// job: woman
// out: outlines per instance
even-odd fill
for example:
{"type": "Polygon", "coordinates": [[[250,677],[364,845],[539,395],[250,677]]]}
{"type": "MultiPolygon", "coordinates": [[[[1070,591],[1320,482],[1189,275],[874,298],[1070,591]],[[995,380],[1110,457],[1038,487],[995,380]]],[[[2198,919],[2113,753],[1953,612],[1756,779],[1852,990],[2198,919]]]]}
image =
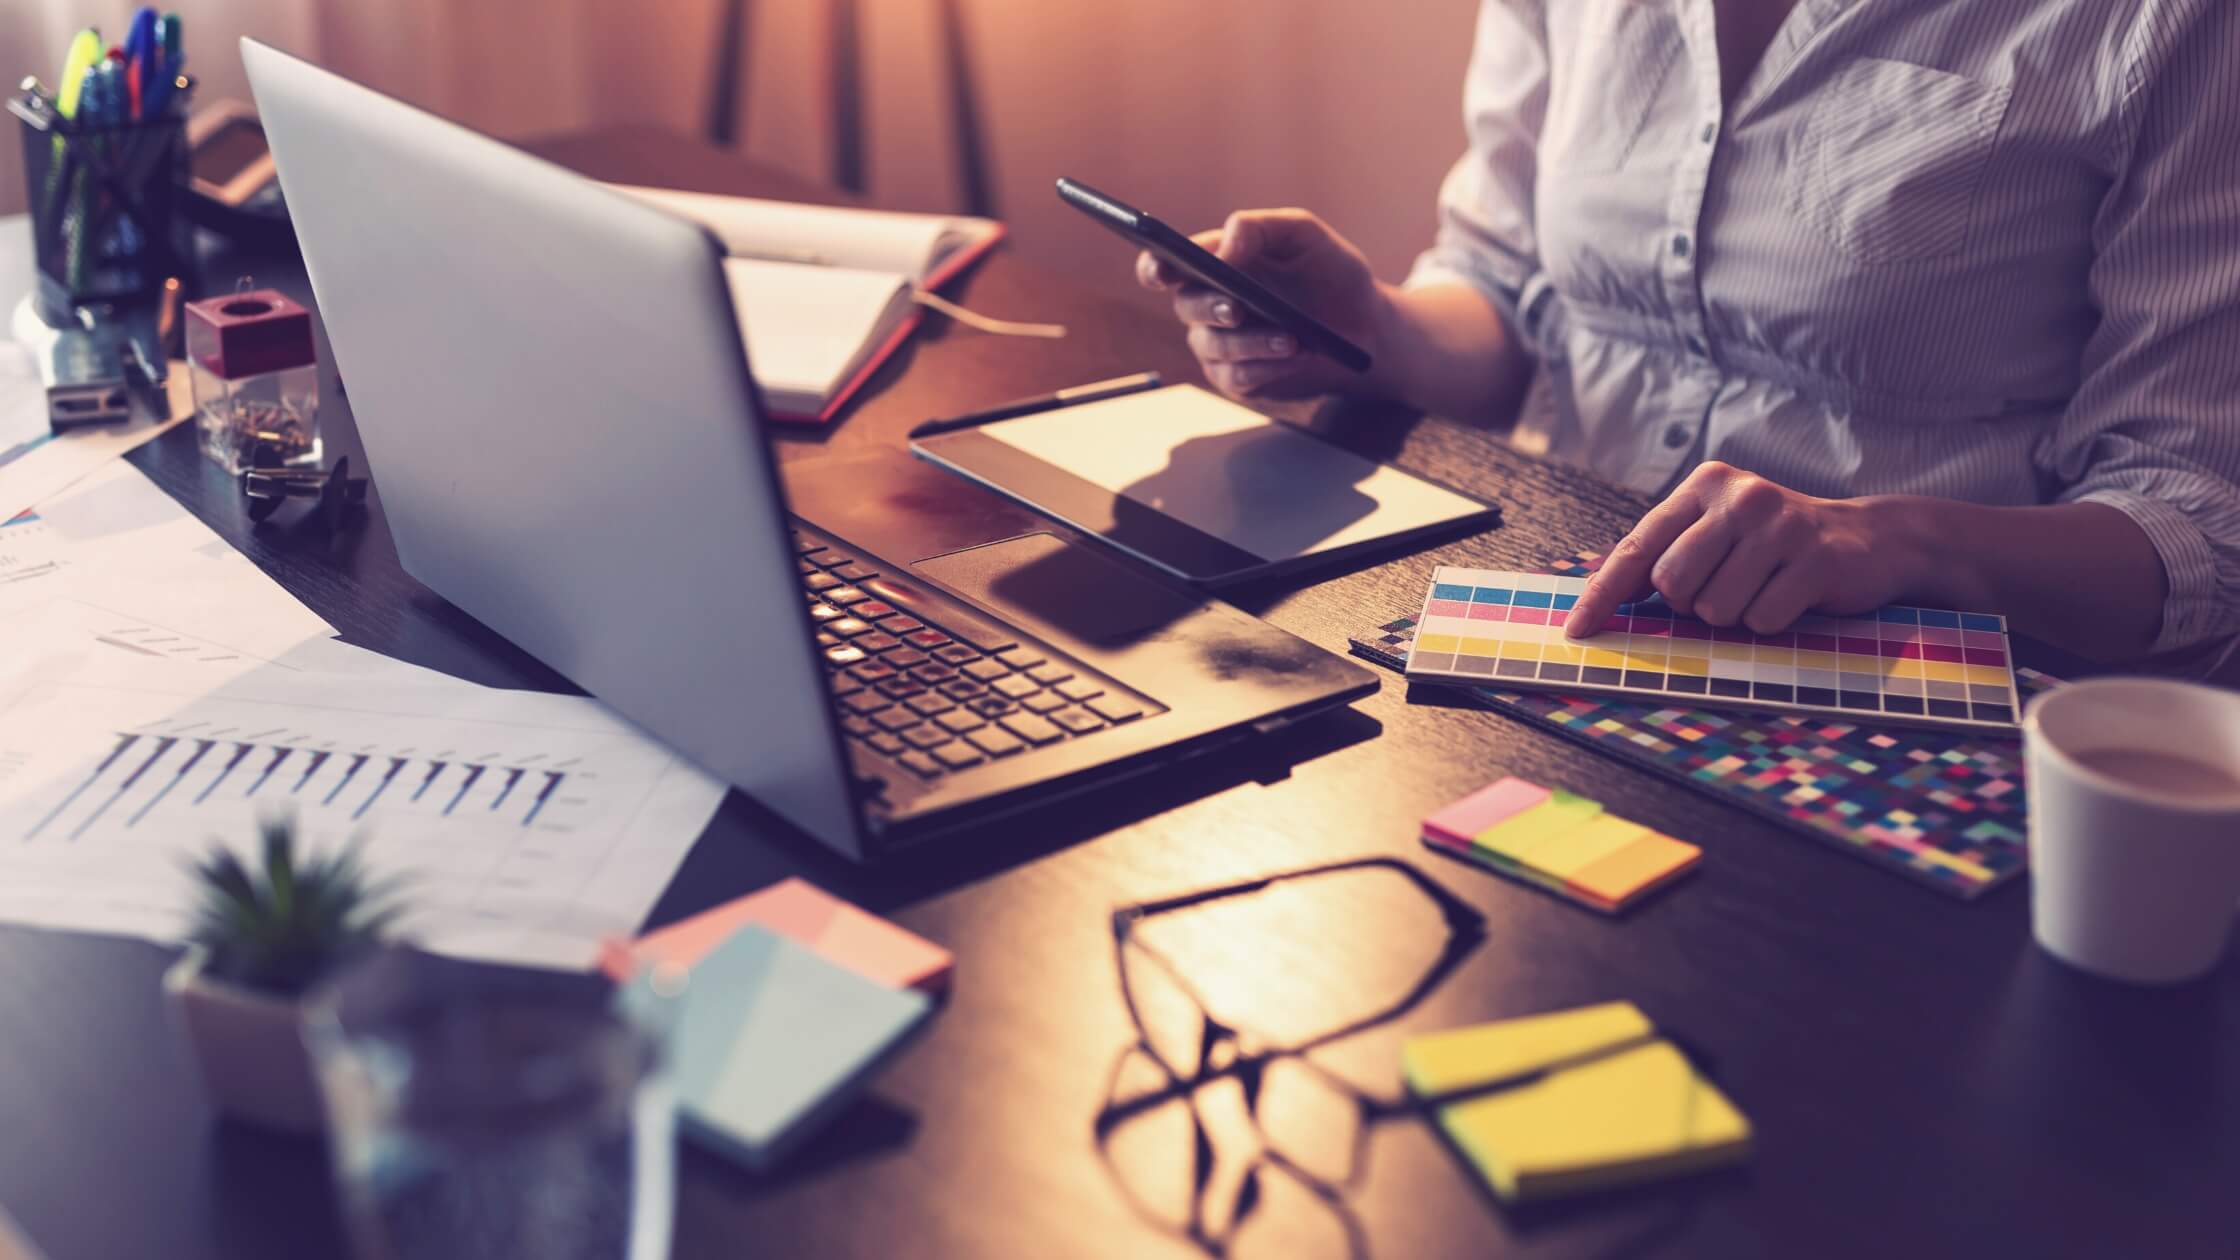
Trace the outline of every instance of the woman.
{"type": "Polygon", "coordinates": [[[1357,378],[1140,258],[1138,277],[1172,293],[1211,383],[1240,399],[1367,393],[1459,418],[1511,415],[1536,368],[1554,404],[1553,454],[1663,499],[1615,549],[1566,626],[1577,637],[1650,588],[1703,620],[1777,633],[1806,611],[1859,612],[1893,600],[2006,613],[2016,629],[2101,660],[2213,645],[2240,630],[2240,86],[2240,4],[2217,0],[1483,0],[1465,98],[1470,148],[1443,185],[1438,239],[1402,286],[1381,284],[1344,238],[1303,210],[1242,211],[1200,241],[1279,287],[1376,355],[1375,372],[1357,378]]]}

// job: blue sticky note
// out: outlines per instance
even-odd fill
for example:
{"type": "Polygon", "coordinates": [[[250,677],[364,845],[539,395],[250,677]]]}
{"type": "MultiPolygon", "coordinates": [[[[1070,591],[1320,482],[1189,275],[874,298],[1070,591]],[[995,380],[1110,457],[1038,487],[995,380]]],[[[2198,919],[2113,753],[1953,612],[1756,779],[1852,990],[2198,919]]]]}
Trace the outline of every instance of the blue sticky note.
{"type": "Polygon", "coordinates": [[[1489,605],[1507,605],[1511,602],[1512,592],[1510,588],[1481,586],[1475,588],[1474,603],[1489,605]]]}
{"type": "Polygon", "coordinates": [[[1432,586],[1432,597],[1436,599],[1469,602],[1473,588],[1465,585],[1439,583],[1432,586]]]}
{"type": "MultiPolygon", "coordinates": [[[[669,1047],[682,1129],[706,1145],[759,1170],[776,1163],[846,1103],[869,1077],[920,1028],[934,1008],[930,997],[915,991],[888,988],[757,925],[738,931],[687,971],[669,1047]]],[[[664,983],[658,970],[642,983],[664,983]]]]}
{"type": "Polygon", "coordinates": [[[1968,613],[1963,613],[1960,617],[1962,627],[1966,629],[1999,632],[2005,629],[2002,619],[1995,615],[1968,613]]]}

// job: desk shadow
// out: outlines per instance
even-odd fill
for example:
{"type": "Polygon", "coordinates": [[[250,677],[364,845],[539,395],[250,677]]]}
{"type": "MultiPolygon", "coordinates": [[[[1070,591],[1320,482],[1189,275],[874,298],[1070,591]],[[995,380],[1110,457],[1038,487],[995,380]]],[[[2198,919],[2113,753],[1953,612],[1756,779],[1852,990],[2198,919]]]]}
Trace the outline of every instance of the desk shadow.
{"type": "Polygon", "coordinates": [[[1256,427],[1186,440],[1170,451],[1167,466],[1122,488],[1114,507],[1121,537],[1158,528],[1147,516],[1162,519],[1182,506],[1193,512],[1192,527],[1219,538],[1241,540],[1246,552],[1277,559],[1301,553],[1373,513],[1378,500],[1355,487],[1377,470],[1374,462],[1355,465],[1351,481],[1340,482],[1331,475],[1334,467],[1322,459],[1321,440],[1284,428],[1256,427]]]}
{"type": "Polygon", "coordinates": [[[671,922],[789,876],[800,876],[874,913],[882,913],[980,881],[1012,867],[1247,783],[1275,784],[1289,777],[1293,768],[1377,736],[1383,729],[1379,721],[1349,706],[1183,764],[1158,765],[1074,795],[1037,804],[987,823],[981,832],[933,841],[867,866],[835,853],[740,792],[730,792],[702,841],[694,846],[647,920],[649,927],[671,922]]]}
{"type": "Polygon", "coordinates": [[[708,1182],[725,1196],[751,1200],[777,1194],[857,1163],[906,1150],[918,1132],[919,1120],[913,1112],[875,1094],[862,1095],[830,1122],[773,1169],[755,1171],[687,1140],[680,1142],[679,1193],[693,1182],[708,1182]]]}

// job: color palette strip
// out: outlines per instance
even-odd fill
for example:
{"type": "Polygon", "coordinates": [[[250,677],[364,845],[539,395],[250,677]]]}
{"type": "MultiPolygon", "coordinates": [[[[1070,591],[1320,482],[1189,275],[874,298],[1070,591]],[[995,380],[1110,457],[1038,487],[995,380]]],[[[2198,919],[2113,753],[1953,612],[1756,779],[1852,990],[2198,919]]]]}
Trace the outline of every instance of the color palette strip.
{"type": "Polygon", "coordinates": [[[1616,913],[1697,866],[1702,850],[1606,812],[1599,803],[1559,789],[1553,790],[1510,777],[1448,805],[1422,822],[1422,839],[1428,845],[1606,912],[1616,913]]]}
{"type": "Polygon", "coordinates": [[[1847,718],[2013,731],[2020,711],[2003,617],[1896,605],[1859,617],[1807,616],[1782,635],[1758,635],[1744,628],[1717,627],[1676,613],[1659,598],[1621,605],[1594,636],[1573,641],[1562,626],[1587,584],[1585,578],[1440,566],[1433,573],[1405,671],[1412,678],[1620,693],[1632,696],[1841,714],[1847,718]]]}

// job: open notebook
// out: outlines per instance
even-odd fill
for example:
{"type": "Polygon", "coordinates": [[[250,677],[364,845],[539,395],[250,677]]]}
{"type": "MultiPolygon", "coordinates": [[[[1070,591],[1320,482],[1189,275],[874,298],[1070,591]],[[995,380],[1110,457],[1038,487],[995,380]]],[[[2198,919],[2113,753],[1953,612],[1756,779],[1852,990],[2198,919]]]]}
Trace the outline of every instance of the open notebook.
{"type": "Polygon", "coordinates": [[[875,211],[621,185],[616,189],[704,226],[721,241],[729,255],[724,265],[753,371],[775,419],[826,422],[916,327],[920,315],[912,291],[939,287],[983,256],[1004,235],[1004,224],[984,218],[875,211]]]}

